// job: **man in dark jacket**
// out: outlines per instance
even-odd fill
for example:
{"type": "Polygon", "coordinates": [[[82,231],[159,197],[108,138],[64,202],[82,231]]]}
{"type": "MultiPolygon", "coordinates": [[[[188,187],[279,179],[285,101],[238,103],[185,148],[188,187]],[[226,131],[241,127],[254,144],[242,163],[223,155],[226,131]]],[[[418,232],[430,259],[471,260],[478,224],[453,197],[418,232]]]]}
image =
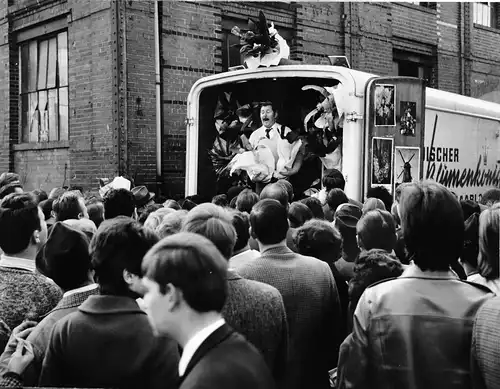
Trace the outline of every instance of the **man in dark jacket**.
{"type": "Polygon", "coordinates": [[[200,235],[189,233],[180,233],[164,239],[152,248],[144,258],[143,267],[145,275],[144,284],[147,290],[145,301],[151,321],[159,335],[169,335],[180,343],[183,351],[179,364],[179,374],[181,378],[180,389],[205,388],[230,389],[270,389],[274,387],[272,376],[259,352],[239,334],[226,324],[221,314],[227,294],[227,261],[211,241],[200,235]]]}
{"type": "Polygon", "coordinates": [[[59,320],[52,331],[40,378],[40,386],[146,388],[177,388],[178,378],[177,367],[179,359],[177,344],[169,338],[156,338],[151,327],[145,312],[140,309],[135,299],[139,297],[143,289],[140,280],[142,259],[146,253],[158,240],[157,236],[128,217],[118,217],[103,223],[90,245],[90,252],[97,282],[100,288],[101,295],[90,296],[75,312],[59,320]]]}
{"type": "MultiPolygon", "coordinates": [[[[230,267],[227,271],[227,299],[222,309],[222,313],[229,325],[244,336],[254,346],[261,352],[273,376],[278,387],[284,387],[285,376],[287,372],[288,350],[288,330],[285,309],[282,296],[278,290],[270,285],[243,278],[230,267]]],[[[209,239],[217,248],[228,262],[231,258],[236,240],[236,232],[232,224],[231,215],[221,207],[206,203],[197,206],[191,210],[184,222],[183,231],[199,234],[209,239]]]]}

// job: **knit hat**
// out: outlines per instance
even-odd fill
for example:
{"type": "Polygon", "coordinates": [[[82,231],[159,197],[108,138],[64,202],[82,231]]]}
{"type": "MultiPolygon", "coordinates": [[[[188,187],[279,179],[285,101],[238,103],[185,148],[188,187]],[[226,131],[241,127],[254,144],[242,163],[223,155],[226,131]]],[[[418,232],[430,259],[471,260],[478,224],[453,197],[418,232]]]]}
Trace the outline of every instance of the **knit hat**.
{"type": "Polygon", "coordinates": [[[51,278],[63,289],[68,290],[78,286],[67,284],[71,282],[76,283],[84,281],[91,267],[90,256],[88,251],[89,241],[87,237],[80,231],[69,226],[65,223],[61,222],[56,222],[53,226],[49,236],[43,248],[44,269],[47,276],[51,278]],[[77,273],[77,278],[72,275],[68,277],[69,273],[77,273]]]}
{"type": "Polygon", "coordinates": [[[335,223],[337,227],[341,230],[345,228],[347,229],[351,229],[355,230],[358,222],[362,215],[362,211],[360,207],[349,203],[345,203],[340,205],[337,209],[334,215],[335,223]]]}

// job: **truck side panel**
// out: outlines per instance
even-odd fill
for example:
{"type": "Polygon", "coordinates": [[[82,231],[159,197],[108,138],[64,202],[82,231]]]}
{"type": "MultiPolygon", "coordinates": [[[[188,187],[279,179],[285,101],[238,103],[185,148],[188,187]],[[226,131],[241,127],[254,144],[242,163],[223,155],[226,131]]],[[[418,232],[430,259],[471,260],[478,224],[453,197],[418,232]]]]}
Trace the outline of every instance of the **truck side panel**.
{"type": "Polygon", "coordinates": [[[483,192],[488,188],[500,187],[500,121],[471,115],[428,108],[426,112],[424,159],[423,176],[436,181],[446,186],[458,195],[460,199],[468,199],[479,201],[483,192]],[[434,143],[432,142],[435,126],[434,143]]]}

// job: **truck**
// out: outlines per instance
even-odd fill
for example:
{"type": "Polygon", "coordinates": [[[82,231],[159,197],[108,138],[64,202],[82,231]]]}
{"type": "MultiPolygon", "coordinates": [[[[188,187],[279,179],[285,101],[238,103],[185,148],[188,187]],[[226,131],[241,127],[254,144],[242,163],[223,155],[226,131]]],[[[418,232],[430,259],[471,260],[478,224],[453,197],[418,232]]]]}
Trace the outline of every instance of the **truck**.
{"type": "MultiPolygon", "coordinates": [[[[393,195],[398,184],[425,179],[432,179],[446,186],[460,198],[479,201],[486,188],[500,188],[500,104],[480,100],[427,87],[424,80],[408,77],[382,77],[341,66],[293,64],[253,69],[241,69],[208,76],[197,80],[188,95],[187,108],[187,134],[185,195],[213,196],[222,189],[216,184],[219,179],[209,152],[220,139],[214,112],[222,108],[230,111],[245,104],[250,105],[263,101],[273,101],[279,108],[278,121],[304,136],[309,130],[304,119],[326,101],[328,95],[317,91],[327,90],[334,104],[340,140],[336,149],[312,158],[313,168],[304,173],[312,186],[321,182],[322,175],[332,167],[339,168],[346,180],[345,192],[350,198],[363,201],[369,188],[384,185],[393,195]]],[[[227,160],[232,156],[228,151],[227,160]]]]}

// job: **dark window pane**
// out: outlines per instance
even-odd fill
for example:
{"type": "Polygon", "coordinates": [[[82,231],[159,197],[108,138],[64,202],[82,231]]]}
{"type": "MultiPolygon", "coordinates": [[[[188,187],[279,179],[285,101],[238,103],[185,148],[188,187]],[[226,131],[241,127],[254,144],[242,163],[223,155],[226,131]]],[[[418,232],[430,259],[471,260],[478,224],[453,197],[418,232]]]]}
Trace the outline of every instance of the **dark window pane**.
{"type": "Polygon", "coordinates": [[[38,43],[35,41],[29,43],[29,52],[28,75],[28,89],[31,93],[37,90],[37,86],[38,64],[38,43]]]}
{"type": "Polygon", "coordinates": [[[20,59],[19,63],[21,68],[20,75],[20,90],[22,94],[28,92],[29,76],[29,44],[25,44],[20,47],[20,59]]]}
{"type": "Polygon", "coordinates": [[[68,87],[59,88],[59,140],[68,140],[69,115],[68,87]]]}
{"type": "Polygon", "coordinates": [[[67,32],[63,32],[58,35],[57,39],[58,43],[58,74],[59,80],[58,86],[68,86],[68,61],[67,38],[67,32]]]}
{"type": "Polygon", "coordinates": [[[48,66],[47,81],[47,88],[52,88],[56,87],[56,79],[57,71],[56,67],[57,61],[57,38],[52,38],[49,42],[48,66]]]}
{"type": "Polygon", "coordinates": [[[49,137],[49,141],[58,141],[58,125],[59,121],[58,98],[58,89],[51,89],[48,93],[48,115],[49,137]]]}
{"type": "Polygon", "coordinates": [[[38,80],[37,87],[38,85],[38,90],[46,88],[47,80],[48,55],[48,41],[46,40],[40,42],[39,47],[39,59],[38,68],[39,66],[38,73],[38,80]]]}
{"type": "Polygon", "coordinates": [[[30,116],[29,109],[30,106],[29,101],[29,96],[28,94],[24,94],[23,96],[22,94],[20,101],[21,105],[20,109],[21,115],[21,143],[25,143],[29,142],[29,127],[30,119],[29,121],[30,116]]]}

